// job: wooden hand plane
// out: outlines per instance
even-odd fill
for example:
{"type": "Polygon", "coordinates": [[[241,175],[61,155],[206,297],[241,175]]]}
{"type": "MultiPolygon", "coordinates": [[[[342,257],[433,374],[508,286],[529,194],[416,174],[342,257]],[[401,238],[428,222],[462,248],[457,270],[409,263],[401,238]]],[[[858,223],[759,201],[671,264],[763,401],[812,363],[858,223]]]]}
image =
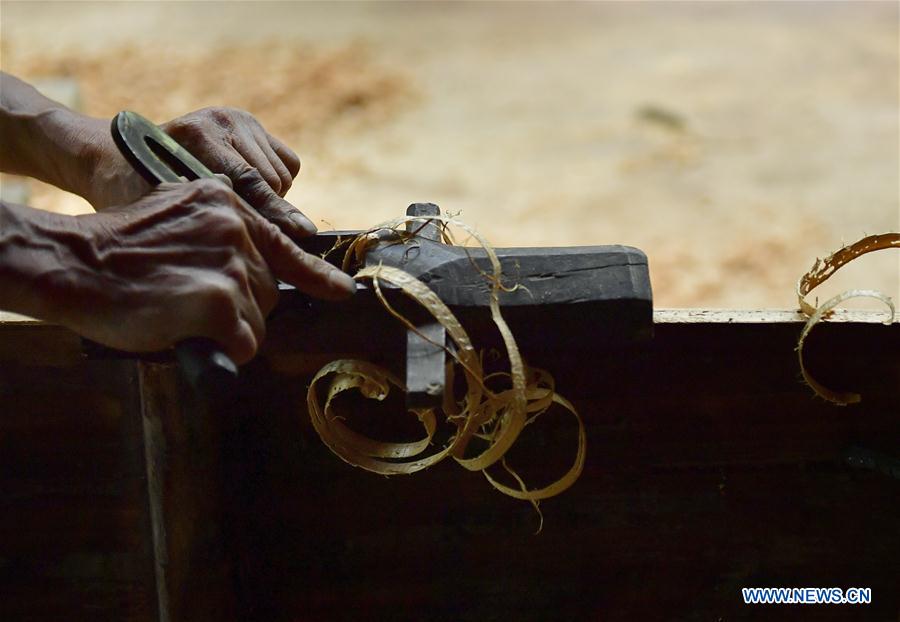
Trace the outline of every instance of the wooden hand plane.
{"type": "MultiPolygon", "coordinates": [[[[652,332],[652,297],[646,255],[638,249],[623,246],[495,249],[501,264],[504,284],[516,287],[500,293],[500,308],[519,342],[533,348],[565,348],[577,351],[579,338],[588,331],[604,343],[622,343],[648,338],[652,332]]],[[[416,331],[407,330],[385,312],[372,290],[363,286],[348,302],[332,303],[313,300],[287,284],[280,284],[281,298],[272,320],[298,322],[308,328],[293,346],[299,350],[362,351],[389,346],[384,339],[405,342],[405,377],[409,407],[439,405],[446,387],[446,350],[438,345],[447,343],[444,328],[388,284],[384,287],[387,298],[416,325],[416,331]]],[[[365,254],[364,265],[385,265],[400,268],[424,282],[446,303],[473,335],[490,331],[490,284],[483,274],[491,269],[485,250],[442,244],[439,221],[408,223],[406,236],[387,234],[365,254]]],[[[213,173],[157,126],[134,112],[122,111],[112,121],[112,133],[118,147],[137,171],[152,184],[215,177],[213,173]]],[[[188,339],[176,345],[175,353],[187,380],[201,396],[222,394],[238,375],[237,367],[213,342],[205,339],[188,339]]],[[[364,231],[323,232],[297,242],[305,250],[341,266],[348,242],[364,231]]],[[[417,202],[407,208],[407,215],[422,218],[440,215],[437,205],[417,202]]]]}
{"type": "MultiPolygon", "coordinates": [[[[563,350],[590,356],[581,346],[584,334],[592,334],[592,342],[619,345],[648,339],[652,334],[652,296],[646,255],[638,249],[617,245],[604,246],[496,249],[506,290],[499,293],[500,307],[518,342],[530,351],[563,350]]],[[[294,343],[280,343],[278,348],[312,352],[398,352],[397,344],[405,343],[405,364],[399,371],[405,373],[408,407],[415,408],[439,405],[447,384],[445,373],[448,352],[437,344],[448,346],[445,329],[414,302],[387,283],[381,287],[391,305],[414,323],[416,330],[408,330],[386,312],[372,290],[362,286],[351,300],[338,303],[312,300],[290,286],[282,285],[282,299],[272,316],[273,321],[297,323],[305,328],[294,343]]],[[[460,320],[477,345],[498,342],[489,311],[491,285],[484,275],[492,270],[484,249],[442,244],[439,221],[428,222],[409,222],[406,236],[391,236],[389,232],[365,255],[363,266],[384,265],[400,268],[427,284],[460,320]]],[[[352,240],[362,231],[320,233],[301,245],[309,252],[325,253],[341,240],[352,240]]],[[[428,202],[409,205],[406,215],[421,218],[440,215],[439,207],[428,202]]],[[[337,265],[342,264],[345,246],[325,257],[337,265]]]]}

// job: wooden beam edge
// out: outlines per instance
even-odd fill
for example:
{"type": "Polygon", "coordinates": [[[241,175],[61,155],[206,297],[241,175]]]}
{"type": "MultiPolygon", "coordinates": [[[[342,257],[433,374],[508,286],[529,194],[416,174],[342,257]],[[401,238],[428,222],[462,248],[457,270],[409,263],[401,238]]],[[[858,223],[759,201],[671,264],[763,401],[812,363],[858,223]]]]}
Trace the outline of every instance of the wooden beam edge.
{"type": "MultiPolygon", "coordinates": [[[[678,308],[676,309],[658,309],[654,311],[654,324],[767,324],[792,323],[805,324],[808,318],[797,310],[773,309],[724,309],[678,308]]],[[[827,321],[831,323],[885,323],[888,311],[870,310],[856,310],[838,309],[827,321]]],[[[895,315],[892,324],[900,324],[900,319],[895,315]]]]}
{"type": "MultiPolygon", "coordinates": [[[[808,318],[796,310],[774,309],[718,309],[696,308],[655,309],[653,316],[654,324],[735,323],[754,324],[765,323],[805,323],[808,318]]],[[[884,323],[887,316],[886,311],[872,310],[856,310],[838,309],[828,321],[847,323],[857,322],[872,323],[884,323]]],[[[0,325],[4,324],[17,326],[30,325],[57,326],[53,324],[11,312],[0,311],[0,325]]],[[[893,324],[900,323],[899,314],[894,317],[893,324]]]]}

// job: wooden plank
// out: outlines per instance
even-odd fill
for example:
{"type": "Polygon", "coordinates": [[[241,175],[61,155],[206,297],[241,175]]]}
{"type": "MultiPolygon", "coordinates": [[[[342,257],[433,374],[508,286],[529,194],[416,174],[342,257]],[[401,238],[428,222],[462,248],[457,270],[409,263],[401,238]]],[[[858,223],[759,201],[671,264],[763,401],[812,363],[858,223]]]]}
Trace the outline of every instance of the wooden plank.
{"type": "Polygon", "coordinates": [[[138,364],[147,477],[160,622],[193,621],[224,621],[235,619],[236,607],[231,561],[226,554],[227,541],[223,514],[221,452],[221,413],[211,411],[208,404],[200,403],[183,381],[174,365],[143,362],[138,364]]]}
{"type": "MultiPolygon", "coordinates": [[[[261,620],[366,616],[377,618],[398,611],[433,620],[657,619],[661,610],[674,619],[741,619],[755,615],[740,602],[741,586],[869,586],[877,596],[871,607],[817,609],[816,616],[831,620],[893,619],[900,610],[895,578],[900,575],[900,486],[885,474],[849,468],[843,455],[852,444],[900,456],[900,324],[873,323],[876,315],[854,311],[816,329],[808,344],[809,366],[824,380],[863,392],[863,403],[842,409],[819,400],[801,383],[794,348],[804,320],[792,312],[657,311],[654,340],[638,347],[606,348],[585,336],[583,347],[574,352],[530,345],[526,359],[554,373],[560,392],[572,398],[586,420],[589,456],[582,479],[568,493],[544,503],[545,532],[534,538],[535,516],[529,506],[499,496],[479,477],[448,463],[411,477],[383,479],[343,464],[326,450],[310,428],[303,401],[308,375],[299,373],[301,356],[273,351],[248,369],[244,393],[233,405],[244,421],[240,467],[231,485],[254,493],[241,499],[245,544],[239,553],[245,573],[242,583],[261,620]]],[[[565,419],[549,417],[542,428],[529,429],[511,458],[529,482],[545,483],[547,463],[562,471],[574,443],[565,419]]],[[[779,619],[780,611],[765,610],[766,619],[779,619]]]]}
{"type": "MultiPolygon", "coordinates": [[[[142,417],[113,397],[91,398],[93,389],[107,386],[81,368],[129,369],[130,362],[82,361],[62,376],[50,367],[1,364],[0,395],[44,396],[45,410],[14,402],[20,415],[0,427],[43,450],[33,454],[3,443],[0,464],[34,472],[34,477],[6,476],[0,486],[15,493],[0,513],[0,536],[13,541],[22,520],[30,521],[31,536],[0,547],[0,586],[17,596],[10,620],[29,609],[51,615],[69,606],[77,620],[89,605],[120,619],[140,619],[160,599],[162,620],[277,620],[405,617],[436,620],[653,619],[662,611],[676,619],[741,619],[758,615],[778,619],[782,610],[749,610],[740,603],[740,586],[871,586],[874,602],[866,608],[817,608],[820,619],[893,619],[900,610],[895,578],[900,575],[900,488],[886,473],[850,468],[843,457],[850,446],[900,456],[900,324],[879,325],[877,313],[849,312],[816,329],[808,344],[809,366],[825,381],[863,392],[862,404],[840,409],[815,398],[800,381],[794,349],[804,319],[789,311],[666,310],[656,312],[655,338],[646,344],[611,346],[586,334],[577,349],[555,347],[549,333],[522,348],[531,363],[549,369],[584,416],[588,432],[588,459],[582,479],[568,493],[544,503],[545,533],[531,536],[537,520],[530,506],[499,496],[477,475],[448,462],[412,477],[384,479],[348,466],[331,454],[313,433],[304,409],[309,376],[331,357],[360,355],[395,366],[404,344],[403,331],[376,333],[360,350],[344,349],[365,340],[334,338],[309,331],[340,324],[340,316],[304,323],[272,322],[265,354],[242,370],[241,383],[231,401],[210,410],[195,402],[170,366],[145,363],[119,381],[143,401],[142,417]],[[151,556],[150,514],[154,517],[157,582],[149,568],[138,582],[134,557],[111,557],[110,549],[135,555],[131,529],[143,538],[145,564],[151,556]],[[134,449],[134,438],[142,442],[148,461],[126,468],[110,454],[114,447],[134,449]],[[115,495],[121,485],[149,493],[152,512],[115,495]],[[17,583],[11,579],[26,553],[41,561],[17,583]],[[85,402],[80,421],[60,418],[61,404],[85,402]],[[35,488],[53,503],[25,504],[20,495],[35,488]],[[113,429],[130,416],[132,433],[118,445],[113,429]],[[97,476],[101,474],[119,468],[122,481],[97,476]],[[114,569],[125,582],[109,582],[114,569]],[[35,469],[44,460],[51,474],[35,469]]],[[[565,467],[574,440],[566,420],[548,415],[525,435],[510,458],[534,485],[565,467]]],[[[50,338],[55,327],[5,325],[0,335],[15,334],[17,350],[50,338]]],[[[402,395],[385,404],[402,410],[402,395]]]]}
{"type": "Polygon", "coordinates": [[[26,361],[19,363],[0,358],[0,577],[0,620],[108,620],[151,621],[157,616],[147,499],[143,478],[143,440],[140,432],[139,407],[133,363],[79,360],[76,365],[64,366],[58,358],[46,366],[29,350],[47,345],[52,328],[32,324],[29,329],[0,327],[0,343],[6,343],[12,334],[26,361]]]}
{"type": "Polygon", "coordinates": [[[22,367],[32,366],[53,367],[64,367],[77,366],[83,359],[81,340],[78,336],[65,328],[27,319],[10,319],[0,323],[0,362],[22,367]]]}
{"type": "MultiPolygon", "coordinates": [[[[654,324],[685,323],[716,324],[723,323],[749,324],[806,323],[807,319],[803,314],[796,310],[772,309],[747,310],[739,309],[706,309],[685,308],[681,309],[659,309],[654,312],[654,324]]],[[[883,311],[872,310],[837,309],[827,322],[832,323],[844,323],[861,322],[884,323],[887,317],[887,308],[883,311]]],[[[900,321],[896,316],[894,322],[900,321]]]]}
{"type": "MultiPolygon", "coordinates": [[[[789,322],[805,322],[806,318],[798,310],[774,309],[761,309],[757,310],[739,309],[672,308],[654,310],[654,323],[766,323],[789,322]]],[[[837,309],[829,320],[833,322],[883,322],[886,312],[873,310],[859,310],[837,309]]],[[[40,320],[9,312],[0,311],[0,324],[46,324],[40,320]]]]}

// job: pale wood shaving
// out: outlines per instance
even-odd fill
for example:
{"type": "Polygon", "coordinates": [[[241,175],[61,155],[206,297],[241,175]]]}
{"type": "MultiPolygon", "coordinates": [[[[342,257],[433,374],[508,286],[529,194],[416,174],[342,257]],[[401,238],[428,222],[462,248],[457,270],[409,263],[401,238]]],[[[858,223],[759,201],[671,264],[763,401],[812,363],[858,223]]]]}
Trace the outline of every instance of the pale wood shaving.
{"type": "MultiPolygon", "coordinates": [[[[385,309],[410,329],[415,327],[388,303],[381,290],[381,282],[390,283],[427,310],[446,330],[456,348],[446,350],[463,371],[466,382],[465,396],[459,404],[445,396],[442,418],[456,429],[445,446],[430,455],[423,455],[433,443],[439,415],[431,408],[415,412],[426,434],[416,442],[391,443],[374,440],[352,431],[334,411],[332,401],[343,391],[357,390],[370,399],[383,400],[392,386],[405,390],[403,383],[381,367],[359,360],[337,360],[323,367],[312,380],[307,395],[307,404],[314,428],[327,446],[342,459],[350,464],[382,475],[409,474],[429,467],[449,456],[466,469],[481,472],[494,488],[511,497],[531,502],[537,508],[538,501],[560,494],[577,480],[583,468],[586,452],[586,434],[580,415],[570,402],[555,392],[553,377],[546,371],[528,367],[523,360],[513,335],[502,315],[498,295],[502,288],[500,263],[492,247],[474,229],[452,216],[401,217],[360,235],[348,246],[344,268],[348,269],[353,261],[360,262],[367,252],[387,231],[402,235],[401,227],[410,222],[437,221],[463,229],[486,250],[492,270],[484,275],[491,286],[490,312],[504,342],[510,366],[508,373],[484,375],[480,354],[454,314],[427,285],[401,269],[382,265],[364,267],[355,274],[356,280],[370,280],[385,309]],[[578,428],[578,446],[572,465],[567,472],[553,483],[538,489],[529,489],[521,478],[505,462],[505,456],[523,430],[554,404],[574,415],[578,428]],[[520,487],[514,488],[503,484],[488,473],[487,468],[499,463],[510,473],[520,487]],[[504,376],[511,386],[503,391],[491,391],[485,381],[504,376]],[[465,455],[473,437],[486,441],[487,447],[475,456],[465,455]],[[320,381],[332,376],[324,403],[319,394],[320,381]]],[[[444,237],[448,241],[453,239],[445,228],[444,237]]]]}

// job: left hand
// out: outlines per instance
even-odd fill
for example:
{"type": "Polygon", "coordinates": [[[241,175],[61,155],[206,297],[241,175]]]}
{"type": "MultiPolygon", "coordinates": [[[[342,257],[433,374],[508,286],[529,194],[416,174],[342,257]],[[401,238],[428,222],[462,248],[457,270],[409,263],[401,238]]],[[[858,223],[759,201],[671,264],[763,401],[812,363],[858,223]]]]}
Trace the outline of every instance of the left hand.
{"type": "MultiPolygon", "coordinates": [[[[227,176],[231,181],[235,191],[263,216],[292,238],[304,237],[316,233],[316,226],[298,210],[283,198],[300,169],[300,160],[293,151],[276,138],[268,134],[257,120],[247,112],[231,108],[205,108],[177,118],[162,125],[162,129],[214,172],[227,176]]],[[[118,151],[109,133],[108,123],[103,123],[103,127],[95,126],[97,152],[89,185],[83,195],[99,210],[112,205],[128,203],[149,192],[150,188],[118,151]]]]}

